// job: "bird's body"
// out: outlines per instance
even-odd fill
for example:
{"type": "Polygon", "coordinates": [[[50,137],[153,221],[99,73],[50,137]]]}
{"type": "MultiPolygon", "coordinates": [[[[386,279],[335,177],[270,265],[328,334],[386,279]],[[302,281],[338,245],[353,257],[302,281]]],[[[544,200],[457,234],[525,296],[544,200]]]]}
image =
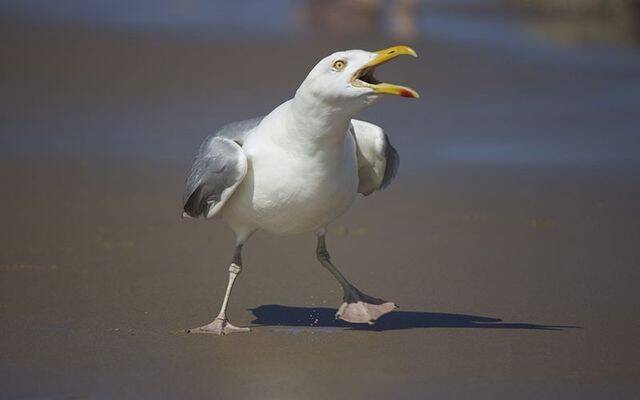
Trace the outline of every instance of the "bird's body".
{"type": "Polygon", "coordinates": [[[242,146],[248,162],[247,175],[222,210],[222,216],[238,235],[248,234],[257,229],[280,235],[313,232],[324,227],[347,210],[356,197],[358,185],[357,159],[354,137],[348,134],[349,125],[330,128],[334,131],[324,131],[325,140],[316,140],[311,147],[304,127],[291,126],[295,124],[292,107],[292,101],[288,101],[269,114],[249,136],[242,146]]]}
{"type": "Polygon", "coordinates": [[[222,334],[249,330],[232,326],[226,318],[225,310],[234,280],[241,270],[241,248],[254,231],[260,230],[279,235],[315,232],[318,236],[317,256],[322,265],[329,270],[343,287],[345,301],[336,316],[350,322],[373,322],[380,316],[395,309],[395,305],[362,293],[350,283],[331,262],[325,243],[326,227],[334,220],[348,210],[358,193],[367,195],[388,185],[397,170],[398,156],[382,129],[370,123],[353,119],[355,114],[372,103],[383,93],[417,98],[418,94],[408,88],[377,82],[371,73],[375,67],[401,54],[416,54],[407,46],[397,46],[374,53],[358,50],[336,53],[318,63],[297,91],[294,98],[280,105],[266,116],[227,125],[203,142],[188,179],[183,199],[184,216],[222,217],[236,234],[236,251],[230,269],[230,278],[220,315],[211,323],[192,331],[222,334]]]}

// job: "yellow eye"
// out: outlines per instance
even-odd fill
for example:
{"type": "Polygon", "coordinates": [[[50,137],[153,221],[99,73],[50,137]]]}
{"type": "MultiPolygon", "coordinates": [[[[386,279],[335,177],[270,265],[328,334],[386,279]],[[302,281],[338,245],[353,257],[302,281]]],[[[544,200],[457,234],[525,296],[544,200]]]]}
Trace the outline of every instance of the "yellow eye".
{"type": "Polygon", "coordinates": [[[334,62],[332,68],[337,71],[341,71],[346,66],[346,62],[342,60],[338,60],[334,62]]]}

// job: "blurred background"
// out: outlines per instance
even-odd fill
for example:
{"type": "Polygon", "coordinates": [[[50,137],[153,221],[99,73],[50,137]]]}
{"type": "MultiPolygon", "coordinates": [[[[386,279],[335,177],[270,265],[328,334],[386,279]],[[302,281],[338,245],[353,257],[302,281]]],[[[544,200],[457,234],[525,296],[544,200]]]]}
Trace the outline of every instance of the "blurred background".
{"type": "Polygon", "coordinates": [[[639,389],[640,232],[640,0],[210,0],[3,0],[0,4],[0,218],[0,392],[2,398],[421,398],[635,398],[639,389]],[[363,290],[403,305],[378,331],[356,330],[314,316],[332,314],[341,294],[329,275],[315,264],[313,236],[276,238],[258,233],[245,247],[246,271],[235,287],[229,313],[234,323],[256,328],[250,336],[223,338],[194,337],[176,333],[209,320],[224,293],[232,236],[221,222],[181,221],[181,192],[193,155],[203,138],[228,122],[266,114],[293,94],[315,62],[334,51],[355,48],[374,50],[397,44],[411,45],[421,58],[402,59],[378,69],[377,78],[413,87],[422,95],[418,101],[387,97],[358,116],[384,127],[401,156],[400,174],[388,190],[360,200],[350,212],[334,224],[329,242],[333,257],[363,290]],[[258,315],[254,309],[277,310],[281,305],[301,307],[302,320],[293,322],[284,314],[258,315]]]}
{"type": "MultiPolygon", "coordinates": [[[[227,121],[265,113],[291,96],[314,62],[334,50],[360,47],[372,50],[402,41],[423,49],[420,62],[390,66],[381,76],[397,77],[425,93],[424,101],[408,105],[389,100],[387,115],[405,121],[396,137],[408,166],[448,161],[563,164],[624,163],[636,161],[640,150],[637,132],[640,6],[633,0],[550,0],[528,1],[484,0],[442,0],[254,1],[222,2],[193,0],[125,1],[62,1],[23,0],[2,2],[3,57],[2,70],[2,152],[8,156],[44,153],[48,156],[93,154],[112,157],[148,156],[179,161],[188,158],[201,137],[227,121]]],[[[367,116],[374,119],[378,113],[374,108],[367,116]]]]}

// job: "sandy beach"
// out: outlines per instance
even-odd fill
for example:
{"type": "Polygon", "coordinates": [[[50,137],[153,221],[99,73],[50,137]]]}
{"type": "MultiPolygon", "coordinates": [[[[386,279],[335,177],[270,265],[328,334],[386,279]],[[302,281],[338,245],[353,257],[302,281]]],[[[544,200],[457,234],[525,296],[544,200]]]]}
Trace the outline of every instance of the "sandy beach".
{"type": "Polygon", "coordinates": [[[234,324],[252,326],[251,334],[222,337],[184,334],[184,330],[212,319],[224,292],[234,237],[221,221],[185,221],[180,218],[180,195],[193,154],[201,139],[226,122],[263,114],[290,97],[311,64],[337,47],[375,49],[389,44],[389,38],[259,40],[180,37],[132,32],[103,33],[80,27],[41,26],[37,28],[3,23],[2,32],[10,44],[3,47],[2,79],[0,145],[0,221],[0,397],[8,399],[135,398],[297,399],[468,398],[560,399],[636,398],[640,373],[638,269],[640,262],[640,175],[637,104],[640,73],[633,63],[546,63],[546,55],[524,58],[499,49],[449,41],[421,39],[411,43],[422,58],[384,67],[379,76],[410,85],[422,93],[420,103],[387,98],[362,116],[386,128],[402,157],[398,178],[388,190],[358,200],[351,210],[333,224],[328,240],[335,262],[366,292],[394,301],[401,307],[372,326],[352,326],[332,319],[341,298],[340,289],[315,259],[313,235],[278,237],[257,233],[245,247],[244,271],[238,280],[228,312],[234,324]]]}

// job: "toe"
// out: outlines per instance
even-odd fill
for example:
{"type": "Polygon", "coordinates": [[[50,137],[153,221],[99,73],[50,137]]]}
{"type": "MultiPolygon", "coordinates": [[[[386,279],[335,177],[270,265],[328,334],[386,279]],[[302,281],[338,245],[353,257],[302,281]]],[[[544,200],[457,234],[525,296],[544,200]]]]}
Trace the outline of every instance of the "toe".
{"type": "Polygon", "coordinates": [[[251,331],[251,329],[247,327],[239,327],[235,326],[230,323],[227,322],[227,323],[224,328],[224,333],[238,333],[245,332],[247,333],[251,331]]]}

